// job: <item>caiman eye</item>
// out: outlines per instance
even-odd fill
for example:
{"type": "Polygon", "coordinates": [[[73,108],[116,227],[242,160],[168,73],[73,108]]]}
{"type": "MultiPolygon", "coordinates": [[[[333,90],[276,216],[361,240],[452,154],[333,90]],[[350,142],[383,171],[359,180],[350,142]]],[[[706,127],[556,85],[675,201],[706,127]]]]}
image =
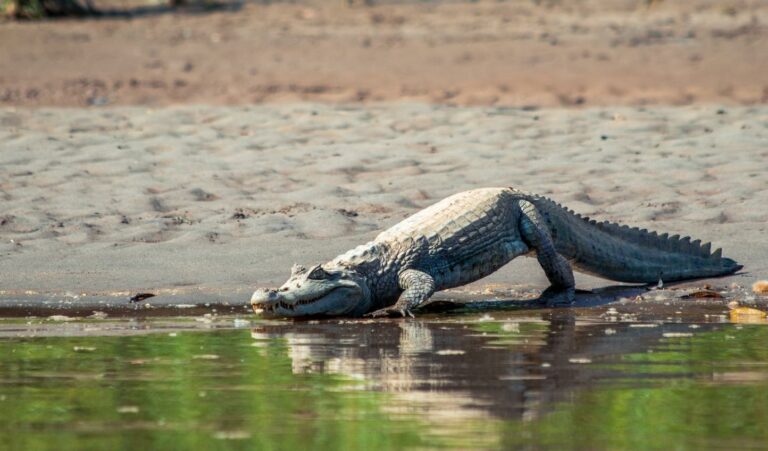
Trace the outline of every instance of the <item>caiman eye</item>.
{"type": "Polygon", "coordinates": [[[318,280],[322,280],[327,279],[331,276],[319,265],[314,268],[313,268],[308,276],[307,275],[308,279],[318,280]]]}

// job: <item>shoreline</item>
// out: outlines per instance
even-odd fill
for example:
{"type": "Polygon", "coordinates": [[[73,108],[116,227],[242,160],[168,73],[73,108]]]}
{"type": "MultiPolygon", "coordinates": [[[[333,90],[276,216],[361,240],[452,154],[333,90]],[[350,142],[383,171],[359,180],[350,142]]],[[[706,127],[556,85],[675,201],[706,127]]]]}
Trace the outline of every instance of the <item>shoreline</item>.
{"type": "MultiPolygon", "coordinates": [[[[523,110],[510,108],[451,107],[408,103],[339,106],[304,103],[242,107],[213,107],[62,109],[0,108],[0,137],[5,147],[0,164],[8,170],[0,178],[0,192],[6,209],[0,216],[0,297],[11,300],[32,290],[38,300],[127,296],[140,292],[184,293],[185,303],[215,301],[245,302],[255,288],[279,286],[287,277],[292,263],[320,263],[368,240],[403,218],[453,193],[482,186],[512,186],[546,195],[584,215],[708,241],[745,267],[741,274],[711,281],[714,285],[749,285],[767,276],[768,173],[756,163],[766,158],[768,106],[713,106],[523,110]]],[[[489,284],[546,288],[547,281],[534,259],[517,259],[496,273],[469,287],[481,289],[489,284]]],[[[588,289],[612,284],[604,280],[577,274],[577,287],[588,289]]]]}

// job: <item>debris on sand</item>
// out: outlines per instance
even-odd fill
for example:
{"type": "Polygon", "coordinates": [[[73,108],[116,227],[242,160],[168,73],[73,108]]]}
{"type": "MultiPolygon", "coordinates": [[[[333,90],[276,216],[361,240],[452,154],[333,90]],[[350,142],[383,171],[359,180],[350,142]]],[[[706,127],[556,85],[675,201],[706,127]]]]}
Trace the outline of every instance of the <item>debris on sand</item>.
{"type": "Polygon", "coordinates": [[[762,280],[755,282],[752,286],[752,291],[756,294],[762,294],[760,295],[768,294],[768,280],[762,280]]]}
{"type": "Polygon", "coordinates": [[[722,299],[723,297],[721,294],[715,291],[705,289],[703,290],[695,291],[688,294],[682,296],[681,299],[702,299],[707,298],[722,299]]]}
{"type": "Polygon", "coordinates": [[[152,297],[155,297],[156,295],[152,293],[139,293],[129,298],[129,302],[136,303],[136,302],[140,302],[152,297]]]}
{"type": "Polygon", "coordinates": [[[768,314],[766,312],[756,309],[748,307],[738,307],[730,309],[730,318],[731,322],[740,324],[747,323],[762,323],[768,314]]]}

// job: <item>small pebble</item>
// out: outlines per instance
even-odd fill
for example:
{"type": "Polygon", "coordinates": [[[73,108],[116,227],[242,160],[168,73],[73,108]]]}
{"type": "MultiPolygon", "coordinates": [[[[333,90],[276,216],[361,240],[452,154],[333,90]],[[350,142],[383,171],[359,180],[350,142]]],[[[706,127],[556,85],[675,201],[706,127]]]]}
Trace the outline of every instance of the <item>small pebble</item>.
{"type": "Polygon", "coordinates": [[[755,282],[752,286],[752,291],[756,294],[768,294],[768,280],[762,280],[755,282]]]}

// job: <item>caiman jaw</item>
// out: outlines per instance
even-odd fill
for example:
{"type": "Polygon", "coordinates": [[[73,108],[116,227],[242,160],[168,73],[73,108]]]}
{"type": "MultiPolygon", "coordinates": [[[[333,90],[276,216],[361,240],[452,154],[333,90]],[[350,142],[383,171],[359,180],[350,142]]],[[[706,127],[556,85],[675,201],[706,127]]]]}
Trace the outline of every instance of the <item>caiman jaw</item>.
{"type": "Polygon", "coordinates": [[[256,314],[260,314],[264,312],[273,313],[279,302],[279,297],[276,290],[272,289],[261,289],[255,291],[251,299],[251,304],[253,309],[256,314]]]}
{"type": "Polygon", "coordinates": [[[346,268],[325,267],[318,265],[309,270],[300,267],[294,269],[291,278],[278,289],[257,289],[250,300],[254,312],[265,316],[284,317],[336,316],[348,314],[362,315],[370,303],[370,293],[365,279],[354,271],[346,268]]]}
{"type": "Polygon", "coordinates": [[[282,299],[277,290],[270,290],[266,289],[255,292],[251,299],[252,308],[256,314],[267,313],[278,313],[276,309],[280,308],[292,312],[298,307],[311,304],[327,296],[336,290],[343,287],[336,286],[320,295],[309,298],[295,300],[292,302],[288,302],[282,299]]]}

